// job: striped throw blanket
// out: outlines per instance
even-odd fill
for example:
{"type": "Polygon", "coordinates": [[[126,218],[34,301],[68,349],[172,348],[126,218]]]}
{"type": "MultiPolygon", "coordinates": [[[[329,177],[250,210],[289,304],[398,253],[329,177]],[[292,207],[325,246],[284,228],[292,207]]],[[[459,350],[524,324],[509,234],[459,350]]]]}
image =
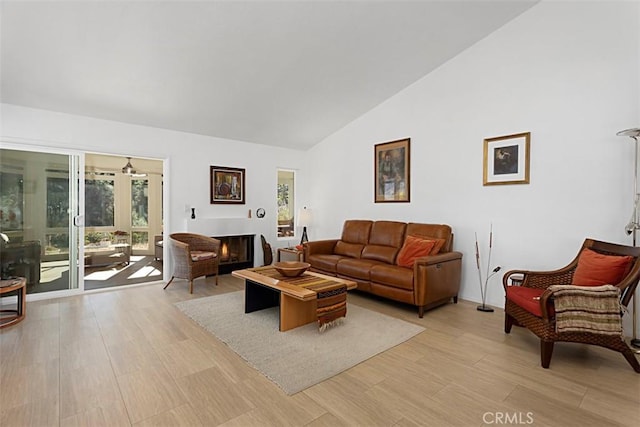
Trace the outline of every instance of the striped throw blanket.
{"type": "Polygon", "coordinates": [[[332,326],[336,326],[340,324],[346,316],[347,310],[347,288],[343,283],[332,280],[311,275],[303,275],[295,277],[290,277],[282,276],[276,269],[271,266],[264,266],[253,270],[263,275],[316,292],[317,298],[317,316],[319,331],[322,332],[332,326]]]}
{"type": "Polygon", "coordinates": [[[335,286],[332,289],[327,289],[317,292],[317,313],[319,330],[322,332],[331,326],[334,326],[340,323],[345,318],[347,310],[347,288],[345,285],[335,286]]]}
{"type": "Polygon", "coordinates": [[[556,332],[584,332],[618,336],[622,336],[622,325],[621,318],[620,289],[612,285],[592,286],[553,285],[548,288],[553,292],[554,304],[556,316],[556,332]]]}

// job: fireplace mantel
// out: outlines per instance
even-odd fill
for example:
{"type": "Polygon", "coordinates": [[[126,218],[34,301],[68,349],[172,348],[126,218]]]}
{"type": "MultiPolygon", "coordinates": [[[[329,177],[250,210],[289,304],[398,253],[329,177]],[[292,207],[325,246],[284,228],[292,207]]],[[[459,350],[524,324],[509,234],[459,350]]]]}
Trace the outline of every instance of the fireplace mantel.
{"type": "Polygon", "coordinates": [[[227,236],[247,234],[259,234],[259,223],[260,219],[241,217],[233,218],[205,218],[187,219],[185,225],[188,232],[211,236],[227,236]]]}

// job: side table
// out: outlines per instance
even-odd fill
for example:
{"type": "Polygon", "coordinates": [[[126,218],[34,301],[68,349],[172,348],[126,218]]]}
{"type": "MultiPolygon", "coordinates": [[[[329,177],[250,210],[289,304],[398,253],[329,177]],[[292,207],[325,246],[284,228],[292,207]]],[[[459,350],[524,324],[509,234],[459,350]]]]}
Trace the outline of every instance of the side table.
{"type": "Polygon", "coordinates": [[[15,293],[17,297],[16,309],[0,309],[0,329],[17,323],[24,319],[26,311],[26,278],[22,277],[16,277],[10,279],[0,280],[0,297],[4,297],[11,296],[12,293],[15,293]]]}
{"type": "MultiPolygon", "coordinates": [[[[299,250],[294,247],[289,247],[291,248],[278,248],[277,253],[277,260],[278,262],[282,261],[283,253],[286,258],[288,258],[295,257],[294,261],[303,261],[303,251],[299,250]]],[[[285,259],[286,260],[284,261],[289,260],[291,259],[285,259]]]]}

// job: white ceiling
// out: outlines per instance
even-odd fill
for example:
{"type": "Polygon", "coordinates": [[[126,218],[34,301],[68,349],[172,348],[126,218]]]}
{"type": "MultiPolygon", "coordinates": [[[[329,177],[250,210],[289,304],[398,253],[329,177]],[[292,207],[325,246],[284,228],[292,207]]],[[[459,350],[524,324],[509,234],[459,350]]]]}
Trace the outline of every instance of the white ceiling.
{"type": "Polygon", "coordinates": [[[263,1],[68,1],[1,1],[0,100],[5,103],[290,148],[307,149],[417,80],[532,6],[537,1],[263,1]]]}

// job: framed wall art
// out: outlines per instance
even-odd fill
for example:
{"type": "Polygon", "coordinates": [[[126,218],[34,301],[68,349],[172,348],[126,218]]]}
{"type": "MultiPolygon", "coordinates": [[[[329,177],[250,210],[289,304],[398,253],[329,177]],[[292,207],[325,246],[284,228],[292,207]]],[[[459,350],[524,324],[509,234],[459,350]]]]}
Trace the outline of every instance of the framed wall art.
{"type": "Polygon", "coordinates": [[[408,138],[374,145],[374,177],[375,187],[374,192],[375,196],[374,199],[375,203],[386,202],[410,202],[410,138],[408,138]]]}
{"type": "Polygon", "coordinates": [[[210,204],[245,204],[245,169],[216,166],[210,166],[210,204]]]}
{"type": "Polygon", "coordinates": [[[483,185],[528,184],[530,179],[530,132],[522,133],[485,139],[483,153],[483,185]]]}

